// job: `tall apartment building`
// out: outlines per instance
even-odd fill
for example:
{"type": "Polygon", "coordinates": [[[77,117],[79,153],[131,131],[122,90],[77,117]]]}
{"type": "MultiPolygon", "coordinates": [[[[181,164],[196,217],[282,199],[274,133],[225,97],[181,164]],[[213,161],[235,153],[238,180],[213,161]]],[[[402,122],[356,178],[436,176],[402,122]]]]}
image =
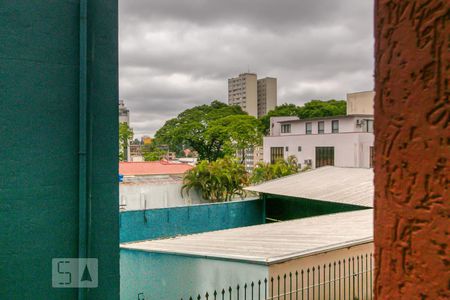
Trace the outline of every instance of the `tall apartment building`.
{"type": "Polygon", "coordinates": [[[257,75],[253,73],[243,73],[237,77],[228,79],[228,101],[229,105],[237,105],[239,106],[250,115],[257,117],[258,115],[257,92],[257,75]]]}
{"type": "MultiPolygon", "coordinates": [[[[256,74],[252,73],[243,73],[237,77],[228,79],[228,103],[231,105],[238,105],[250,115],[258,118],[264,116],[269,111],[275,108],[277,104],[277,79],[269,77],[263,78],[258,80],[256,74]]],[[[244,163],[246,167],[247,171],[251,172],[258,162],[262,161],[262,148],[258,146],[251,149],[246,149],[245,154],[244,163]]]]}
{"type": "Polygon", "coordinates": [[[263,78],[258,80],[256,74],[252,73],[244,73],[236,77],[228,79],[228,103],[231,105],[238,105],[251,116],[258,117],[262,117],[269,111],[275,108],[277,104],[277,79],[269,77],[263,78]]]}
{"type": "Polygon", "coordinates": [[[261,117],[267,114],[271,110],[275,108],[277,104],[277,79],[275,78],[268,77],[261,79],[257,80],[257,99],[258,113],[258,117],[261,117]]]}

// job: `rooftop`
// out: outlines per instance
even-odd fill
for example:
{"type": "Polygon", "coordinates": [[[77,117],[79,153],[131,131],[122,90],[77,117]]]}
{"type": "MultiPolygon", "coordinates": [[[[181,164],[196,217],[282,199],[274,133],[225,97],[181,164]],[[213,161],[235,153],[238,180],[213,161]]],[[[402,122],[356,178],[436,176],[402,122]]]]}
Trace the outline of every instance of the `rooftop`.
{"type": "Polygon", "coordinates": [[[246,188],[246,190],[268,194],[278,195],[317,200],[369,207],[373,207],[374,192],[373,177],[373,169],[365,168],[354,168],[334,167],[328,166],[273,180],[257,185],[246,188]]]}
{"type": "Polygon", "coordinates": [[[373,242],[373,209],[364,210],[320,216],[268,224],[260,225],[182,236],[173,238],[121,244],[121,248],[142,251],[217,259],[235,260],[258,264],[264,264],[268,265],[337,249],[373,242]]]}
{"type": "Polygon", "coordinates": [[[193,168],[191,165],[179,163],[172,163],[165,161],[156,161],[152,162],[119,162],[119,173],[125,176],[162,175],[169,175],[182,174],[189,170],[193,168]]]}

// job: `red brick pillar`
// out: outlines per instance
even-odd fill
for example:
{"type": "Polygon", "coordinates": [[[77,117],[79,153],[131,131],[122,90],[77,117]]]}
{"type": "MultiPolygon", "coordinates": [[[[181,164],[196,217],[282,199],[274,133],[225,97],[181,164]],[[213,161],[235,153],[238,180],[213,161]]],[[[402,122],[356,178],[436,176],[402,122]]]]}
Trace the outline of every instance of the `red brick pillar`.
{"type": "Polygon", "coordinates": [[[375,293],[378,299],[450,299],[450,248],[449,243],[450,221],[450,196],[449,192],[450,170],[450,106],[449,102],[450,58],[450,0],[376,0],[375,9],[376,64],[375,77],[376,84],[375,119],[375,234],[376,258],[375,293]]]}

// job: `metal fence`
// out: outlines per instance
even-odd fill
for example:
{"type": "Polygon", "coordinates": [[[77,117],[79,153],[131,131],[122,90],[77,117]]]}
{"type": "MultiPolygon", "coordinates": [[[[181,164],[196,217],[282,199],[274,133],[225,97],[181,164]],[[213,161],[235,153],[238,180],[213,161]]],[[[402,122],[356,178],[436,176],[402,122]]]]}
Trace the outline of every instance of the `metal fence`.
{"type": "Polygon", "coordinates": [[[374,269],[373,260],[373,254],[371,253],[351,257],[321,265],[271,277],[238,285],[220,289],[186,298],[181,298],[181,300],[281,300],[365,300],[373,299],[373,273],[374,269]]]}

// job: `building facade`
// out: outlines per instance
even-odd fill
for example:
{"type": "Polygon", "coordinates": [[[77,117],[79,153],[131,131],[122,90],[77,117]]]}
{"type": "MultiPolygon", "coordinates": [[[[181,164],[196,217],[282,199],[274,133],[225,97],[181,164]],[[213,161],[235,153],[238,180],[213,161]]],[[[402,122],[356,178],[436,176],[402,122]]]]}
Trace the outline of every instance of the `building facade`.
{"type": "Polygon", "coordinates": [[[286,159],[293,154],[297,159],[300,167],[309,166],[313,168],[329,165],[343,167],[357,167],[368,168],[372,167],[374,138],[373,131],[373,109],[369,100],[373,101],[373,92],[362,92],[347,95],[348,99],[347,115],[307,119],[300,119],[296,117],[271,117],[270,135],[263,138],[264,161],[272,163],[279,159],[286,159]],[[354,112],[367,112],[367,114],[354,114],[354,112]]]}
{"type": "Polygon", "coordinates": [[[237,105],[239,106],[250,115],[256,117],[258,116],[257,91],[257,75],[253,73],[243,73],[237,77],[228,79],[228,101],[229,105],[237,105]]]}
{"type": "Polygon", "coordinates": [[[258,117],[261,117],[267,114],[271,110],[275,109],[277,102],[277,79],[275,78],[268,77],[261,79],[257,80],[257,99],[258,113],[258,117]]]}
{"type": "MultiPolygon", "coordinates": [[[[239,106],[250,115],[259,118],[267,114],[271,110],[275,108],[277,104],[277,79],[270,77],[263,78],[258,80],[256,74],[252,73],[243,73],[237,77],[228,79],[228,101],[229,105],[237,105],[239,106]]],[[[254,168],[259,162],[263,161],[262,146],[257,146],[257,147],[246,149],[244,156],[244,164],[248,172],[252,172],[254,168]]]]}

